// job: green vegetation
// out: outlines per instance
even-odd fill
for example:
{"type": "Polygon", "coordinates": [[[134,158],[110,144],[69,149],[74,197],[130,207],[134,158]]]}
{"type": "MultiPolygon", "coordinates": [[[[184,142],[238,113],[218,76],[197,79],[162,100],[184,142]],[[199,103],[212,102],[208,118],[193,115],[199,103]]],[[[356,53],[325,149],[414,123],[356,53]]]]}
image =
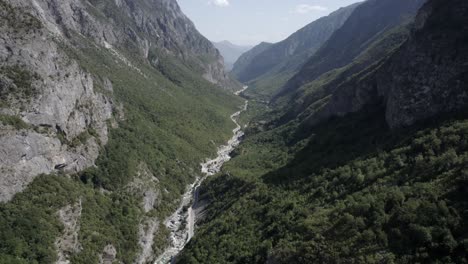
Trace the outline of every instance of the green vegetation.
{"type": "Polygon", "coordinates": [[[245,92],[247,96],[255,98],[259,100],[268,101],[270,100],[272,96],[276,94],[283,86],[294,74],[293,72],[287,72],[285,73],[277,73],[273,74],[271,73],[249,82],[249,90],[245,92]]]}
{"type": "MultiPolygon", "coordinates": [[[[409,4],[405,1],[375,1],[364,3],[371,9],[356,15],[315,55],[282,95],[273,98],[272,109],[245,117],[250,123],[245,140],[236,150],[234,159],[225,165],[221,173],[204,183],[199,198],[209,204],[195,236],[177,260],[180,263],[468,263],[468,201],[468,112],[448,113],[404,129],[389,130],[385,115],[395,109],[384,104],[386,90],[376,83],[386,80],[385,74],[394,76],[389,82],[399,79],[393,71],[403,64],[409,63],[402,55],[408,56],[410,52],[399,53],[397,57],[390,57],[408,39],[409,33],[402,11],[389,8],[409,4]],[[380,71],[376,81],[363,84],[362,80],[381,66],[390,56],[387,71],[380,71]],[[380,9],[403,23],[398,27],[390,26],[380,11],[370,10],[382,4],[380,9]],[[320,112],[334,94],[338,102],[326,111],[320,112]],[[326,118],[359,111],[342,117],[326,118]],[[373,99],[359,101],[368,95],[373,99]],[[371,96],[368,90],[376,91],[371,96]]],[[[422,30],[416,34],[440,37],[446,46],[439,49],[425,50],[426,38],[417,49],[406,45],[403,51],[415,51],[438,56],[454,46],[451,41],[459,42],[459,36],[449,30],[442,7],[447,7],[443,1],[433,1],[432,11],[441,19],[435,23],[441,31],[422,30]]],[[[418,86],[411,79],[401,84],[406,93],[398,94],[402,101],[412,98],[411,86],[418,86]]],[[[432,72],[417,69],[417,75],[428,79],[432,72]]],[[[452,7],[444,9],[455,17],[461,13],[452,7]]],[[[454,23],[459,30],[463,23],[460,19],[454,23]]],[[[453,102],[446,102],[447,108],[452,106],[453,102]]],[[[256,93],[249,93],[256,99],[256,93]]]]}
{"type": "MultiPolygon", "coordinates": [[[[128,66],[104,49],[90,49],[82,51],[68,49],[68,54],[79,61],[82,67],[102,78],[109,78],[113,85],[116,100],[124,104],[125,114],[125,121],[119,123],[119,128],[111,131],[108,144],[104,148],[95,168],[91,168],[80,175],[81,182],[112,191],[114,197],[116,193],[127,193],[123,190],[138,172],[137,167],[142,162],[148,165],[151,172],[158,177],[161,193],[157,208],[149,214],[156,214],[160,219],[164,219],[177,207],[180,194],[184,192],[186,186],[193,181],[198,172],[199,164],[204,158],[212,156],[217,147],[210,140],[220,144],[230,137],[234,124],[227,118],[242,104],[240,100],[209,84],[184,66],[168,58],[160,58],[159,72],[146,63],[138,60],[132,60],[131,64],[138,68],[130,71],[128,66]]],[[[141,194],[128,194],[118,198],[110,198],[111,204],[104,200],[103,204],[98,203],[106,194],[90,204],[84,204],[84,217],[89,212],[90,216],[84,218],[80,235],[84,238],[85,250],[76,256],[74,263],[93,263],[97,255],[107,243],[112,243],[119,250],[119,259],[123,259],[124,263],[131,263],[139,249],[136,237],[138,224],[143,214],[137,208],[141,194]],[[107,223],[107,217],[116,208],[125,212],[120,221],[107,223]],[[102,206],[113,209],[109,211],[98,210],[102,206]]],[[[161,230],[156,237],[155,250],[159,251],[165,247],[167,233],[162,225],[161,230]]]]}
{"type": "Polygon", "coordinates": [[[9,203],[0,205],[0,239],[1,243],[0,252],[0,263],[4,264],[49,263],[53,263],[57,255],[53,246],[55,239],[60,236],[61,224],[58,219],[56,212],[62,207],[68,204],[75,203],[81,194],[81,188],[74,183],[62,176],[40,176],[28,187],[26,191],[18,195],[9,203]]]}
{"type": "Polygon", "coordinates": [[[129,71],[127,65],[105,50],[91,49],[85,52],[68,49],[69,54],[79,61],[82,67],[99,76],[109,78],[113,83],[116,100],[124,104],[125,112],[125,120],[110,135],[110,139],[98,163],[103,170],[97,173],[91,173],[95,182],[107,189],[113,189],[124,185],[130,181],[135,165],[143,161],[152,169],[155,175],[159,175],[163,186],[170,192],[170,200],[176,200],[181,192],[194,176],[188,169],[198,168],[200,161],[212,155],[217,147],[210,143],[212,139],[219,145],[231,136],[231,130],[234,125],[228,117],[241,105],[242,101],[209,84],[181,64],[175,64],[168,59],[161,57],[158,72],[145,62],[131,61],[138,70],[129,71]],[[174,174],[180,176],[180,180],[175,180],[174,174]]]}
{"type": "MultiPolygon", "coordinates": [[[[119,50],[129,61],[123,61],[113,53],[104,48],[97,47],[86,39],[79,36],[71,36],[70,44],[61,44],[61,48],[71,59],[75,59],[83,69],[92,74],[98,87],[103,85],[99,80],[110,79],[115,92],[111,95],[117,104],[123,104],[124,116],[121,120],[120,113],[114,113],[119,126],[110,131],[108,144],[103,146],[95,167],[90,168],[70,179],[63,176],[43,176],[37,179],[22,193],[15,196],[14,201],[0,206],[0,263],[53,263],[58,255],[53,242],[64,231],[55,213],[63,206],[76,203],[81,198],[83,208],[80,220],[79,240],[83,249],[71,257],[71,263],[96,263],[105,245],[112,244],[117,250],[117,258],[124,263],[132,263],[140,250],[138,242],[138,227],[144,217],[157,217],[161,221],[177,208],[180,195],[199,173],[199,164],[206,158],[214,155],[218,144],[223,143],[232,136],[233,124],[229,116],[243,105],[241,99],[209,83],[191,69],[171,57],[159,57],[158,69],[138,57],[119,50]],[[157,177],[160,194],[154,209],[145,214],[141,208],[143,193],[131,192],[128,187],[139,173],[139,167],[142,163],[146,164],[150,172],[157,177]],[[84,47],[79,50],[72,47],[84,47]]],[[[4,69],[7,77],[15,82],[16,87],[27,88],[33,76],[24,71],[4,69]]],[[[91,129],[70,140],[60,132],[58,136],[65,143],[73,147],[78,146],[96,134],[91,129]]],[[[168,232],[162,224],[155,237],[154,252],[159,252],[166,247],[168,232]]],[[[16,117],[2,117],[2,123],[19,123],[16,117]]]]}
{"type": "Polygon", "coordinates": [[[142,213],[138,206],[139,202],[129,194],[121,193],[103,194],[91,184],[85,185],[77,178],[71,179],[61,175],[45,175],[37,178],[23,193],[19,194],[9,203],[0,205],[0,263],[10,264],[15,263],[54,263],[57,257],[57,253],[53,243],[61,235],[63,227],[58,218],[57,211],[64,206],[77,203],[81,198],[83,209],[80,221],[81,227],[79,237],[83,250],[72,259],[72,263],[98,263],[98,257],[96,253],[101,251],[107,243],[113,243],[117,248],[121,257],[125,263],[132,263],[134,253],[138,250],[137,237],[139,218],[142,213]]]}
{"type": "Polygon", "coordinates": [[[6,66],[0,67],[0,79],[2,75],[12,81],[12,83],[3,87],[0,91],[0,99],[6,102],[9,98],[13,98],[18,100],[27,101],[32,97],[37,96],[37,91],[32,84],[35,81],[40,79],[37,73],[32,73],[29,71],[18,65],[13,66],[6,66]]]}
{"type": "Polygon", "coordinates": [[[246,140],[236,151],[236,157],[224,167],[222,174],[209,180],[203,187],[201,198],[211,203],[201,227],[178,261],[180,263],[264,263],[268,260],[277,263],[467,263],[466,233],[468,177],[468,120],[464,114],[458,119],[416,125],[412,128],[396,131],[387,130],[381,110],[373,108],[342,118],[333,119],[312,129],[302,129],[295,122],[264,132],[255,127],[251,128],[246,140]]]}
{"type": "Polygon", "coordinates": [[[19,10],[3,0],[0,0],[0,21],[4,21],[9,27],[13,29],[15,33],[19,33],[23,31],[28,32],[38,30],[42,28],[42,23],[35,17],[28,13],[19,10]]]}
{"type": "Polygon", "coordinates": [[[85,197],[83,198],[83,209],[81,219],[80,217],[81,224],[79,236],[79,240],[84,249],[70,259],[72,263],[99,263],[98,256],[106,245],[111,244],[115,246],[118,252],[118,257],[125,263],[133,263],[135,258],[135,254],[139,252],[139,247],[137,242],[138,236],[138,228],[143,212],[139,205],[141,197],[133,195],[123,191],[106,194],[101,193],[99,189],[88,189],[85,197]]]}
{"type": "Polygon", "coordinates": [[[12,126],[16,129],[20,130],[21,129],[28,129],[30,126],[23,121],[20,117],[16,116],[4,115],[0,114],[0,123],[4,125],[8,125],[12,126]]]}
{"type": "MultiPolygon", "coordinates": [[[[57,134],[58,139],[60,140],[62,144],[70,146],[71,148],[75,148],[79,146],[84,145],[88,142],[89,139],[93,138],[98,142],[96,143],[101,144],[101,142],[96,130],[92,128],[89,128],[82,132],[71,140],[68,140],[63,132],[64,131],[58,131],[57,134]]],[[[39,128],[35,130],[40,133],[40,132],[44,132],[48,130],[43,131],[39,128]]]]}
{"type": "Polygon", "coordinates": [[[0,99],[0,108],[4,108],[9,107],[9,104],[3,100],[0,99]]]}

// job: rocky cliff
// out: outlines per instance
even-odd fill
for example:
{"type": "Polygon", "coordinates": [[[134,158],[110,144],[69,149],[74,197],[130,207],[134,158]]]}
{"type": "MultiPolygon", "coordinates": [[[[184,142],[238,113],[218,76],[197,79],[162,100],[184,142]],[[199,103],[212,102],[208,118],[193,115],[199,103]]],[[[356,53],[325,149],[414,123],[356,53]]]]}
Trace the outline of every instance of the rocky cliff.
{"type": "Polygon", "coordinates": [[[23,190],[37,175],[54,171],[77,172],[94,164],[99,152],[99,145],[106,144],[108,128],[106,121],[111,119],[115,105],[111,99],[96,91],[92,76],[79,68],[76,62],[72,61],[58,48],[58,44],[53,40],[57,36],[46,28],[47,22],[25,12],[14,5],[25,4],[14,1],[10,4],[2,1],[0,35],[0,88],[1,102],[0,115],[2,119],[0,141],[0,163],[2,174],[0,181],[0,201],[7,201],[16,193],[23,190]]]}
{"type": "Polygon", "coordinates": [[[416,19],[411,37],[393,54],[387,59],[367,69],[348,81],[338,86],[336,90],[322,109],[310,116],[308,122],[314,124],[333,115],[343,115],[360,110],[367,105],[381,103],[385,104],[387,124],[393,128],[411,125],[418,121],[446,112],[463,109],[467,106],[468,102],[468,74],[468,51],[466,47],[468,32],[468,4],[463,1],[456,1],[459,8],[455,9],[446,5],[441,1],[433,1],[423,7],[416,19]]]}
{"type": "Polygon", "coordinates": [[[69,1],[35,0],[17,4],[30,10],[32,14],[41,19],[50,32],[67,37],[74,33],[80,34],[93,39],[100,46],[110,46],[127,50],[154,61],[158,61],[160,56],[169,54],[183,60],[195,70],[201,73],[209,81],[223,86],[231,81],[224,71],[223,60],[216,48],[204,37],[197,31],[194,25],[181,11],[176,1],[172,0],[149,0],[131,1],[127,0],[85,1],[69,1]]]}
{"type": "Polygon", "coordinates": [[[0,33],[0,93],[1,97],[0,112],[2,119],[0,165],[3,176],[0,180],[0,201],[6,201],[32,181],[36,175],[55,171],[76,172],[93,165],[101,146],[107,143],[108,120],[122,117],[122,109],[113,98],[112,82],[106,78],[98,77],[82,69],[67,50],[85,47],[84,41],[75,41],[80,38],[91,41],[92,45],[109,50],[123,63],[141,72],[126,56],[138,57],[157,68],[163,59],[181,61],[188,68],[213,83],[228,89],[238,89],[237,85],[224,72],[222,57],[213,45],[197,31],[192,22],[183,14],[175,1],[162,0],[118,1],[65,1],[47,0],[13,1],[2,0],[0,33]]]}
{"type": "Polygon", "coordinates": [[[363,52],[370,47],[372,43],[378,39],[387,32],[403,23],[414,16],[425,1],[425,0],[370,0],[365,2],[357,7],[343,26],[337,30],[319,50],[309,59],[295,76],[288,81],[276,96],[276,98],[295,91],[303,85],[316,79],[325,73],[338,68],[344,67],[350,63],[363,52]]]}
{"type": "Polygon", "coordinates": [[[181,11],[175,0],[132,0],[124,1],[0,0],[0,263],[150,263],[169,245],[168,231],[161,221],[178,207],[180,195],[197,176],[200,162],[216,152],[216,146],[230,137],[233,125],[229,117],[243,101],[231,92],[239,85],[225,74],[221,55],[209,41],[198,33],[193,24],[181,11]]]}

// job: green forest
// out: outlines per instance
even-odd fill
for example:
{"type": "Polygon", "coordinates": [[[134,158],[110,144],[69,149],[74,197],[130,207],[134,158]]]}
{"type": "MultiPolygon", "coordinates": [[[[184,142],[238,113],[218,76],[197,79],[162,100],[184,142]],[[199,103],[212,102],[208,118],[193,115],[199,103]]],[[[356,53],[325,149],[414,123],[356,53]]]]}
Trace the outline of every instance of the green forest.
{"type": "Polygon", "coordinates": [[[466,263],[468,248],[467,231],[464,219],[468,218],[466,194],[468,187],[468,120],[465,113],[456,118],[441,118],[392,132],[385,124],[382,111],[378,109],[367,109],[350,116],[331,120],[312,129],[309,137],[302,137],[291,124],[262,133],[257,127],[251,127],[244,143],[236,151],[234,160],[225,166],[222,174],[204,184],[201,199],[211,201],[197,235],[180,257],[177,263],[407,263],[466,263]]]}

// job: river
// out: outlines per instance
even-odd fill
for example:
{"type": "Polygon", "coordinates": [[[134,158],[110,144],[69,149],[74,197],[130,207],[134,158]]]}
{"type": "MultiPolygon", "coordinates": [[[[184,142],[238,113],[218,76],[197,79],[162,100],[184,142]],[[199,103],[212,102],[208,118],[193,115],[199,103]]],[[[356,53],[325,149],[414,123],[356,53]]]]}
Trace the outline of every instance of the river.
{"type": "MultiPolygon", "coordinates": [[[[170,231],[170,245],[157,259],[155,264],[164,264],[171,263],[173,258],[181,251],[194,235],[195,227],[195,213],[192,206],[196,203],[197,190],[206,178],[215,174],[220,171],[224,163],[231,159],[230,154],[240,143],[241,138],[244,134],[240,125],[237,120],[241,113],[247,110],[248,104],[247,99],[243,108],[239,111],[231,115],[231,120],[236,124],[236,128],[233,131],[233,137],[228,141],[226,145],[220,146],[218,149],[216,158],[208,160],[204,163],[201,164],[201,171],[203,176],[196,179],[195,182],[188,186],[186,191],[182,197],[181,203],[178,209],[169,217],[165,220],[164,224],[170,231]]],[[[243,89],[234,94],[239,95],[249,87],[245,85],[243,89]]]]}

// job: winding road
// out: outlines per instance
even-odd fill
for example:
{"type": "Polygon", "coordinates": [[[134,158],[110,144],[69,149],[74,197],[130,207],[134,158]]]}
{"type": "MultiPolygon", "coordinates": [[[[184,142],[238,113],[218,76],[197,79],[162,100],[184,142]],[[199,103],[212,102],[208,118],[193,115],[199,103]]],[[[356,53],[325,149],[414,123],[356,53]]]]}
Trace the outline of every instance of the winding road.
{"type": "MultiPolygon", "coordinates": [[[[231,159],[230,154],[240,143],[241,138],[244,134],[240,125],[237,120],[241,113],[247,110],[248,106],[248,101],[246,100],[243,108],[239,111],[231,115],[231,120],[236,124],[236,128],[233,131],[233,137],[226,143],[228,144],[219,147],[217,153],[217,157],[201,164],[201,171],[204,176],[196,179],[194,183],[188,186],[186,192],[182,198],[181,204],[177,210],[164,222],[166,226],[171,232],[170,236],[171,242],[170,246],[157,258],[155,264],[166,264],[171,263],[176,255],[181,251],[194,235],[195,227],[195,213],[193,208],[197,200],[198,193],[198,189],[204,180],[208,177],[218,173],[221,169],[224,163],[231,159]]],[[[249,87],[245,85],[243,89],[234,94],[239,95],[249,87]]]]}

